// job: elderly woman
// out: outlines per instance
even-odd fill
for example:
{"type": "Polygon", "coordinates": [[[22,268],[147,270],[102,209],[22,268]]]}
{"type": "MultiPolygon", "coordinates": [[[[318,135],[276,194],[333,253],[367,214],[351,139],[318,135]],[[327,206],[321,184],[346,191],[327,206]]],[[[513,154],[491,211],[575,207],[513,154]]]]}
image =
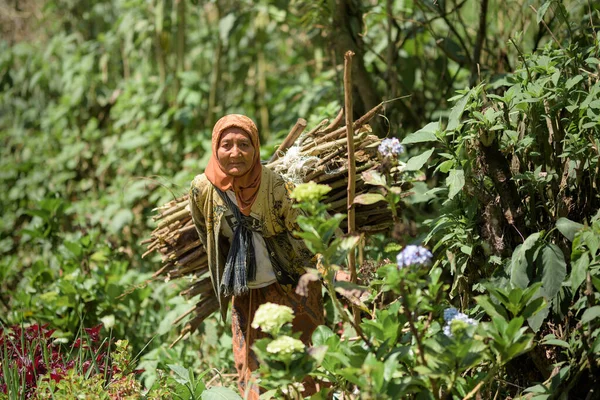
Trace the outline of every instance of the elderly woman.
{"type": "MultiPolygon", "coordinates": [[[[301,340],[307,344],[317,326],[323,323],[323,308],[320,284],[315,282],[310,283],[308,296],[304,297],[295,293],[295,286],[306,267],[314,267],[311,263],[313,256],[302,241],[293,236],[292,231],[297,230],[296,219],[299,210],[293,208],[290,196],[291,185],[276,173],[261,165],[258,130],[251,119],[243,115],[233,114],[222,117],[216,124],[212,133],[212,153],[205,172],[193,180],[190,192],[190,207],[194,223],[207,252],[209,269],[215,294],[218,298],[222,317],[226,318],[229,296],[232,300],[233,355],[239,378],[239,387],[242,394],[248,394],[248,398],[259,398],[258,386],[250,382],[251,372],[258,368],[258,362],[251,348],[254,341],[266,335],[250,327],[255,313],[260,304],[268,302],[286,305],[295,310],[295,318],[292,324],[295,332],[302,331],[301,340]]],[[[313,388],[307,387],[304,395],[311,394],[313,388]]]]}

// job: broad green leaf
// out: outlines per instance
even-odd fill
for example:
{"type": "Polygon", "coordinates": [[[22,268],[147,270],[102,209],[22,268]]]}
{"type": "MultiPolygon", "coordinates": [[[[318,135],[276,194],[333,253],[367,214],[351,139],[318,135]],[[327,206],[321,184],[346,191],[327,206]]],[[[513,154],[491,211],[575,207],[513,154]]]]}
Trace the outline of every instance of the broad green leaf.
{"type": "Polygon", "coordinates": [[[593,306],[593,307],[586,309],[581,318],[581,323],[586,323],[594,320],[598,321],[598,318],[600,318],[600,306],[593,306]]]}
{"type": "Polygon", "coordinates": [[[542,284],[541,282],[537,282],[531,285],[523,291],[523,295],[521,301],[525,302],[526,303],[530,301],[539,290],[541,288],[542,284]]]}
{"type": "Polygon", "coordinates": [[[557,346],[563,347],[569,349],[570,347],[570,345],[565,341],[557,339],[548,339],[550,340],[545,340],[541,343],[544,345],[548,345],[557,346]]]}
{"type": "Polygon", "coordinates": [[[82,252],[82,246],[77,242],[64,241],[63,243],[66,248],[76,257],[80,256],[82,252]]]}
{"type": "Polygon", "coordinates": [[[475,300],[492,319],[502,319],[507,320],[508,316],[504,308],[499,305],[492,302],[488,296],[476,296],[475,300]]]}
{"type": "Polygon", "coordinates": [[[319,365],[323,362],[324,358],[326,355],[328,350],[328,346],[324,345],[325,346],[317,346],[313,345],[308,349],[308,353],[311,357],[315,359],[318,365],[319,365]]]}
{"type": "Polygon", "coordinates": [[[525,320],[521,317],[516,317],[511,320],[506,329],[505,333],[510,339],[508,340],[512,341],[516,341],[520,335],[519,330],[523,324],[525,320]]]}
{"type": "Polygon", "coordinates": [[[219,386],[213,386],[207,390],[203,391],[201,396],[202,400],[243,400],[236,392],[231,389],[225,387],[219,386]]]}
{"type": "Polygon", "coordinates": [[[518,245],[515,249],[512,256],[511,260],[511,264],[510,279],[512,284],[516,286],[521,288],[525,288],[528,286],[530,279],[527,272],[528,262],[526,257],[524,253],[523,245],[518,245]]]}
{"type": "Polygon", "coordinates": [[[544,290],[548,297],[552,299],[558,292],[566,276],[567,268],[563,253],[557,245],[553,244],[548,244],[543,247],[541,252],[542,272],[542,282],[544,290]]]}
{"type": "Polygon", "coordinates": [[[451,199],[455,197],[462,189],[465,183],[464,171],[461,169],[452,169],[449,174],[449,175],[446,179],[446,184],[449,189],[448,198],[451,199]]]}
{"type": "Polygon", "coordinates": [[[556,225],[557,229],[568,239],[572,242],[576,233],[584,227],[584,225],[570,220],[566,218],[562,217],[557,220],[556,225]]]}
{"type": "Polygon", "coordinates": [[[439,129],[439,122],[431,122],[421,129],[409,135],[403,139],[401,143],[404,144],[422,143],[424,142],[437,141],[436,133],[439,129]]]}
{"type": "Polygon", "coordinates": [[[466,105],[471,96],[471,92],[469,92],[460,99],[452,108],[449,118],[448,127],[447,125],[447,130],[453,130],[458,127],[460,123],[460,119],[464,111],[466,105]]]}
{"type": "Polygon", "coordinates": [[[588,231],[583,233],[583,239],[590,252],[592,256],[596,255],[600,246],[600,237],[595,233],[591,231],[588,231]]]}
{"type": "Polygon", "coordinates": [[[420,170],[423,166],[428,160],[434,152],[435,148],[431,148],[431,149],[419,155],[413,157],[408,160],[405,167],[404,171],[415,171],[420,170]]]}
{"type": "Polygon", "coordinates": [[[523,318],[529,319],[544,309],[547,304],[544,298],[540,296],[528,303],[526,307],[522,311],[520,314],[523,318]]]}
{"type": "Polygon", "coordinates": [[[387,186],[387,183],[385,177],[380,173],[376,171],[366,171],[361,174],[362,177],[365,183],[376,186],[387,186]]]}
{"type": "Polygon", "coordinates": [[[444,173],[448,173],[455,165],[455,160],[447,160],[438,165],[437,168],[438,170],[444,173]]]}
{"type": "Polygon", "coordinates": [[[576,75],[573,77],[568,79],[565,85],[565,89],[569,90],[578,83],[582,80],[583,80],[583,76],[581,75],[576,75]]]}
{"type": "Polygon", "coordinates": [[[386,201],[386,198],[382,195],[378,193],[364,193],[356,196],[354,200],[354,204],[370,205],[381,201],[386,201]]]}
{"type": "Polygon", "coordinates": [[[535,247],[538,240],[543,232],[536,232],[528,237],[523,244],[516,247],[511,258],[511,283],[516,286],[524,289],[528,287],[530,279],[528,272],[529,262],[527,255],[528,251],[535,247]]]}
{"type": "MultiPolygon", "coordinates": [[[[540,328],[545,319],[548,317],[550,311],[549,304],[546,304],[543,308],[533,315],[527,319],[528,324],[534,332],[537,332],[540,328]]],[[[536,298],[532,302],[538,299],[536,298]]],[[[541,298],[541,294],[540,296],[539,298],[541,298]]]]}
{"type": "Polygon", "coordinates": [[[325,260],[326,260],[331,264],[340,264],[344,261],[348,254],[357,244],[360,239],[360,236],[350,236],[343,238],[336,238],[326,250],[322,253],[325,260]]]}
{"type": "Polygon", "coordinates": [[[179,383],[183,385],[185,385],[190,382],[190,377],[188,369],[185,368],[179,365],[171,364],[166,365],[175,373],[174,379],[179,383]]]}
{"type": "Polygon", "coordinates": [[[584,253],[576,262],[572,263],[572,268],[570,277],[571,287],[574,293],[577,291],[586,278],[587,273],[589,266],[589,258],[587,253],[584,253]]]}
{"type": "Polygon", "coordinates": [[[539,7],[536,14],[536,23],[539,24],[543,20],[546,13],[548,9],[552,3],[552,1],[547,1],[539,7]]]}

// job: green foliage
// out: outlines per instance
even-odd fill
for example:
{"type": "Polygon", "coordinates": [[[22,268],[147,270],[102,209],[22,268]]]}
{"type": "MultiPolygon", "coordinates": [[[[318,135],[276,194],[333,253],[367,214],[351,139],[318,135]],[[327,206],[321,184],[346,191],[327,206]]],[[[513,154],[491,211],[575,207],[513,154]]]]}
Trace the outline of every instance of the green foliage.
{"type": "MultiPolygon", "coordinates": [[[[330,327],[319,328],[313,341],[329,351],[313,358],[312,375],[332,382],[332,391],[351,391],[353,384],[365,396],[416,396],[424,392],[474,397],[479,384],[492,399],[495,378],[528,383],[534,398],[572,394],[598,372],[598,262],[599,153],[598,13],[590,3],[547,1],[535,6],[502,2],[370,2],[160,1],[122,0],[82,1],[50,0],[40,10],[35,2],[14,1],[0,17],[0,274],[0,320],[3,324],[51,322],[61,340],[77,337],[81,327],[102,323],[116,337],[129,339],[137,363],[146,369],[140,378],[146,388],[161,388],[153,398],[169,396],[161,369],[180,377],[168,365],[185,365],[187,382],[169,381],[181,396],[226,397],[221,387],[200,391],[199,371],[231,368],[231,335],[222,320],[208,319],[198,336],[167,350],[174,319],[190,306],[177,295],[178,285],[151,280],[156,260],[142,260],[141,239],[149,236],[151,209],[184,192],[191,178],[206,165],[212,125],[220,115],[238,111],[253,116],[259,127],[265,158],[300,116],[313,126],[339,110],[342,96],[341,55],[355,44],[355,114],[359,114],[380,101],[411,95],[385,104],[389,126],[372,121],[377,135],[402,137],[410,149],[398,165],[415,193],[411,198],[391,185],[399,178],[385,165],[366,180],[381,191],[355,199],[359,205],[386,201],[393,212],[404,206],[392,237],[369,237],[362,279],[374,278],[368,292],[356,302],[365,317],[357,326],[335,295],[366,289],[333,281],[333,275],[359,240],[334,234],[344,216],[327,217],[316,201],[306,203],[308,216],[298,221],[309,247],[322,254],[331,305],[327,318],[347,332],[341,339],[330,327]],[[421,233],[437,255],[431,273],[398,271],[384,261],[421,233]],[[452,322],[453,339],[442,334],[441,311],[450,301],[481,322],[475,328],[452,322]],[[541,367],[539,353],[516,356],[531,349],[533,331],[536,345],[546,350],[541,367]],[[477,27],[482,4],[488,5],[487,16],[477,27]],[[350,333],[366,335],[349,342],[350,333]]],[[[58,391],[80,391],[101,399],[110,388],[73,372],[58,391]]],[[[122,385],[139,390],[132,377],[122,385]]]]}
{"type": "MultiPolygon", "coordinates": [[[[351,325],[360,336],[351,340],[346,332],[340,337],[326,327],[319,327],[313,334],[313,347],[307,351],[294,353],[293,360],[286,355],[269,353],[269,345],[276,342],[265,338],[254,346],[261,359],[261,385],[267,388],[275,387],[286,388],[302,380],[308,372],[321,381],[328,382],[329,392],[352,390],[354,386],[364,398],[395,398],[429,392],[432,398],[461,397],[485,384],[494,386],[493,380],[502,373],[507,363],[533,348],[533,335],[524,324],[525,318],[535,316],[544,307],[543,298],[532,300],[540,289],[541,283],[525,290],[515,289],[508,294],[501,290],[493,291],[494,297],[480,296],[478,300],[483,309],[492,318],[492,322],[476,321],[448,307],[444,300],[449,286],[441,279],[443,270],[439,267],[427,268],[427,251],[412,250],[401,258],[403,263],[383,265],[377,272],[379,278],[372,281],[366,296],[361,296],[367,303],[363,308],[366,312],[359,325],[354,324],[333,293],[336,283],[328,276],[330,258],[323,257],[324,277],[328,290],[342,320],[351,325]],[[375,303],[379,298],[389,299],[383,305],[375,303]],[[443,314],[446,326],[438,322],[443,314]],[[495,304],[500,299],[502,306],[495,304]]],[[[302,233],[312,232],[305,237],[306,242],[326,247],[322,254],[337,253],[330,248],[341,247],[340,243],[329,239],[329,229],[320,229],[328,220],[323,217],[323,207],[315,203],[316,199],[307,197],[307,202],[298,206],[309,213],[302,219],[302,233]]]]}
{"type": "MultiPolygon", "coordinates": [[[[405,144],[434,143],[436,164],[433,173],[437,180],[445,179],[445,188],[431,190],[444,203],[440,216],[427,222],[431,229],[426,239],[441,256],[435,264],[453,276],[452,295],[462,305],[470,304],[474,296],[477,303],[494,321],[495,343],[507,343],[501,336],[507,332],[516,333],[520,328],[496,321],[526,320],[533,331],[546,336],[548,342],[567,347],[564,337],[581,336],[575,322],[582,324],[595,316],[595,304],[598,293],[593,284],[597,270],[587,268],[597,250],[597,236],[592,231],[600,201],[597,189],[600,135],[598,80],[588,73],[597,67],[598,44],[593,34],[581,31],[560,47],[547,46],[539,52],[524,56],[522,64],[516,71],[488,84],[484,84],[459,92],[446,124],[433,123],[403,139],[405,144]],[[475,295],[488,291],[492,298],[475,295]]],[[[537,388],[568,394],[575,386],[574,382],[595,370],[598,364],[588,360],[595,336],[592,325],[589,335],[577,344],[568,359],[579,366],[578,373],[563,368],[558,379],[548,380],[537,388]]],[[[560,368],[567,359],[554,353],[548,353],[549,362],[560,368]]],[[[551,375],[547,368],[537,363],[541,381],[551,375]]],[[[553,2],[547,2],[537,17],[541,18],[553,2]]],[[[530,339],[514,342],[516,351],[530,339]]],[[[498,358],[512,355],[494,350],[498,358]]],[[[556,12],[566,12],[559,3],[556,12]]]]}

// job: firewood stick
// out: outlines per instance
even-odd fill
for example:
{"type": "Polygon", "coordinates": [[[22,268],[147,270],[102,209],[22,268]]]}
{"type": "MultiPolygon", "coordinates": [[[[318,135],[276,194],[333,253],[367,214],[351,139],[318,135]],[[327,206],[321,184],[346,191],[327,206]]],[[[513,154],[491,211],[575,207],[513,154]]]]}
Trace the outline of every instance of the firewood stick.
{"type": "Polygon", "coordinates": [[[216,297],[207,297],[205,302],[200,306],[200,304],[194,309],[198,311],[197,312],[196,317],[186,324],[186,325],[181,331],[179,337],[168,347],[172,348],[174,346],[189,333],[193,333],[198,327],[208,316],[217,311],[219,307],[216,297]]]}
{"type": "Polygon", "coordinates": [[[175,249],[174,253],[176,257],[180,257],[181,256],[190,250],[198,247],[202,249],[202,252],[205,252],[202,243],[199,238],[197,240],[190,242],[184,243],[180,243],[181,247],[179,246],[175,249]]]}
{"type": "Polygon", "coordinates": [[[202,247],[199,247],[190,252],[183,256],[177,259],[177,265],[179,266],[183,266],[189,263],[197,258],[201,256],[206,253],[202,247]]]}
{"type": "Polygon", "coordinates": [[[297,122],[284,140],[269,160],[269,163],[273,162],[281,156],[287,149],[293,145],[296,140],[307,126],[307,121],[302,118],[298,118],[297,122]]]}
{"type": "Polygon", "coordinates": [[[204,255],[197,260],[191,263],[191,264],[175,270],[171,273],[169,275],[171,279],[185,275],[189,273],[195,273],[199,275],[204,273],[204,272],[208,271],[208,256],[204,255]]]}
{"type": "MultiPolygon", "coordinates": [[[[353,128],[357,129],[363,126],[370,121],[383,106],[383,102],[378,105],[370,110],[368,112],[353,123],[353,128]]],[[[347,127],[342,127],[331,132],[324,136],[319,137],[314,140],[314,144],[318,144],[334,139],[336,139],[347,132],[347,127]]]]}
{"type": "Polygon", "coordinates": [[[320,133],[326,134],[333,131],[334,130],[338,127],[342,120],[344,115],[344,108],[341,108],[334,120],[320,133]]]}
{"type": "MultiPolygon", "coordinates": [[[[320,177],[314,180],[316,183],[325,184],[329,185],[333,189],[343,186],[348,183],[347,172],[347,168],[344,168],[330,174],[325,174],[320,177]],[[340,178],[341,176],[345,176],[344,179],[340,178]]],[[[370,169],[374,164],[372,161],[359,167],[356,172],[361,172],[370,169]]]]}
{"type": "Polygon", "coordinates": [[[186,207],[188,203],[187,200],[176,203],[171,207],[167,209],[163,212],[158,215],[153,217],[154,220],[157,220],[162,219],[172,214],[181,210],[186,207]]]}
{"type": "Polygon", "coordinates": [[[340,148],[335,151],[331,153],[325,157],[321,158],[319,162],[317,164],[318,166],[323,165],[331,160],[336,157],[340,156],[341,154],[344,150],[343,148],[340,148]]]}
{"type": "MultiPolygon", "coordinates": [[[[306,150],[302,149],[302,152],[310,156],[317,156],[321,155],[327,151],[333,149],[337,149],[348,142],[347,138],[343,137],[334,141],[327,142],[320,144],[315,147],[306,150]]],[[[353,136],[353,142],[358,142],[362,140],[366,136],[365,132],[353,136]]]]}
{"type": "Polygon", "coordinates": [[[189,215],[189,211],[187,209],[183,209],[171,215],[167,218],[161,221],[158,225],[159,229],[170,225],[173,223],[177,222],[181,219],[188,215],[189,215]]]}
{"type": "Polygon", "coordinates": [[[314,137],[317,132],[321,132],[320,129],[330,121],[328,119],[324,119],[312,129],[308,132],[305,134],[301,134],[298,141],[301,146],[302,142],[308,138],[314,137]]]}
{"type": "Polygon", "coordinates": [[[181,295],[185,297],[190,298],[202,293],[207,292],[211,292],[213,291],[211,279],[210,277],[207,277],[194,283],[187,289],[180,292],[181,295]]]}
{"type": "Polygon", "coordinates": [[[152,278],[156,278],[161,275],[168,273],[170,270],[174,265],[174,264],[169,262],[169,263],[164,264],[163,266],[152,275],[152,278]]]}
{"type": "Polygon", "coordinates": [[[382,102],[381,102],[366,113],[356,121],[355,122],[355,127],[359,127],[369,122],[383,107],[384,103],[382,102]]]}

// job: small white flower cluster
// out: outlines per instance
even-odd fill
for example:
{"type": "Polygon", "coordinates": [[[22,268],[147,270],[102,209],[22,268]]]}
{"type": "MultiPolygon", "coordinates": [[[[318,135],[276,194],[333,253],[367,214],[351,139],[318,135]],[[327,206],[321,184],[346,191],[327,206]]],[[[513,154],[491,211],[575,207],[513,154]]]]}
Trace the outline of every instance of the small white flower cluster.
{"type": "Polygon", "coordinates": [[[271,303],[267,303],[260,305],[256,312],[251,326],[256,329],[259,328],[264,332],[275,335],[283,325],[293,320],[294,316],[293,311],[290,307],[271,303]]]}
{"type": "Polygon", "coordinates": [[[431,252],[427,249],[421,246],[411,245],[407,245],[397,256],[397,264],[399,269],[401,269],[412,265],[421,266],[431,265],[431,260],[433,256],[431,252]]]}
{"type": "Polygon", "coordinates": [[[452,307],[444,310],[444,320],[447,322],[443,329],[443,333],[448,337],[452,337],[452,326],[454,325],[456,330],[457,323],[460,327],[475,326],[479,323],[477,321],[469,317],[465,314],[460,312],[455,308],[452,307]]]}
{"type": "Polygon", "coordinates": [[[279,337],[271,342],[267,345],[266,350],[270,353],[283,355],[287,355],[295,353],[304,351],[305,347],[304,343],[297,339],[285,335],[279,337]]]}
{"type": "Polygon", "coordinates": [[[404,152],[404,148],[397,138],[387,138],[389,139],[384,139],[381,143],[378,148],[379,153],[384,157],[396,157],[400,154],[404,152]]]}

